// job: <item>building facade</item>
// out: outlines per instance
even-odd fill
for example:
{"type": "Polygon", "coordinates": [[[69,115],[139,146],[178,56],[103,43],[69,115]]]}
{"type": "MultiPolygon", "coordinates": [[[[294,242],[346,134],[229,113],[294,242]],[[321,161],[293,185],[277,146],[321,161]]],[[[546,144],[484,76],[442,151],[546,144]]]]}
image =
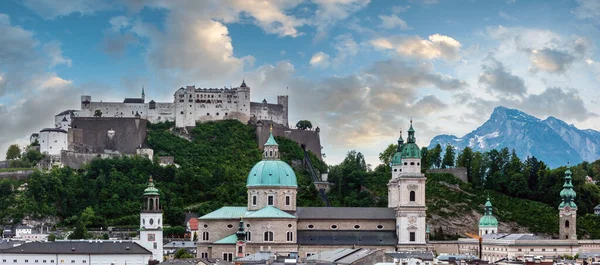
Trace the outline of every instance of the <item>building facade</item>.
{"type": "Polygon", "coordinates": [[[61,151],[68,149],[67,135],[67,131],[62,129],[54,128],[47,128],[41,130],[38,135],[38,141],[40,145],[40,152],[47,155],[56,156],[60,155],[61,151]]]}
{"type": "Polygon", "coordinates": [[[197,88],[193,86],[182,87],[175,91],[172,102],[157,102],[153,100],[146,102],[145,90],[142,88],[141,98],[125,98],[123,102],[104,102],[92,101],[92,96],[86,95],[81,96],[81,110],[67,110],[55,116],[55,126],[64,130],[71,128],[71,117],[91,117],[95,116],[127,118],[134,118],[138,117],[154,123],[168,121],[175,122],[176,127],[195,126],[196,122],[236,119],[245,123],[251,119],[271,121],[288,127],[288,95],[278,95],[276,104],[268,103],[265,99],[261,102],[250,102],[250,95],[251,88],[243,81],[239,87],[231,88],[197,88]]]}
{"type": "Polygon", "coordinates": [[[144,199],[144,204],[140,216],[140,239],[139,244],[146,249],[152,252],[152,260],[163,261],[163,236],[162,227],[163,215],[160,203],[160,195],[158,189],[155,188],[152,177],[150,177],[148,186],[145,190],[143,195],[144,199]]]}
{"type": "Polygon", "coordinates": [[[414,130],[411,126],[407,143],[401,146],[395,156],[397,160],[389,186],[393,197],[388,208],[332,207],[297,207],[296,202],[298,184],[294,171],[288,164],[281,160],[278,145],[271,132],[263,147],[263,160],[259,162],[250,170],[247,180],[247,206],[226,206],[198,218],[197,258],[221,258],[227,261],[261,251],[272,251],[284,256],[305,258],[321,251],[356,247],[394,251],[400,249],[426,249],[426,231],[425,176],[420,172],[421,152],[415,142],[414,130]]]}

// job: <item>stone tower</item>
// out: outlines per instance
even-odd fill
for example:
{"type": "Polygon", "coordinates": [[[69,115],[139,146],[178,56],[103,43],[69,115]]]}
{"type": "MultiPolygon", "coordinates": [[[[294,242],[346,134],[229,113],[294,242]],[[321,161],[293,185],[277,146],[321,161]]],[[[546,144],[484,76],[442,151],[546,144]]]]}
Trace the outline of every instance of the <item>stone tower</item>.
{"type": "Polygon", "coordinates": [[[160,195],[158,189],[155,188],[152,177],[150,177],[148,186],[145,190],[143,196],[145,201],[140,216],[140,245],[152,252],[152,260],[163,261],[163,235],[162,226],[163,216],[162,209],[160,206],[160,195]]]}
{"type": "Polygon", "coordinates": [[[388,193],[389,198],[388,207],[396,209],[396,230],[399,248],[415,248],[424,247],[426,243],[426,217],[425,184],[426,180],[425,176],[421,171],[421,153],[420,149],[416,143],[415,132],[411,122],[406,143],[404,143],[401,136],[398,141],[399,146],[392,159],[392,178],[388,184],[388,193]]]}
{"type": "Polygon", "coordinates": [[[143,85],[142,88],[142,93],[141,94],[142,102],[145,102],[145,93],[143,85]]]}
{"type": "Polygon", "coordinates": [[[497,234],[498,232],[498,222],[496,218],[493,214],[493,208],[489,198],[488,196],[484,209],[485,209],[484,216],[482,216],[479,222],[479,235],[482,236],[486,234],[497,234]]]}
{"type": "Polygon", "coordinates": [[[288,96],[286,95],[278,95],[277,98],[277,104],[282,105],[283,107],[283,125],[287,127],[285,128],[289,128],[288,115],[288,96]]]}
{"type": "Polygon", "coordinates": [[[245,250],[247,233],[245,230],[244,222],[241,218],[239,224],[236,234],[236,239],[237,237],[236,244],[236,256],[237,258],[241,258],[245,256],[244,253],[246,252],[245,250]]]}
{"type": "Polygon", "coordinates": [[[577,239],[576,230],[576,218],[577,206],[574,202],[575,196],[576,198],[576,193],[573,189],[572,180],[572,173],[569,169],[565,173],[565,182],[563,186],[563,189],[560,194],[562,201],[558,208],[559,210],[559,235],[560,239],[566,239],[575,240],[577,239]]]}

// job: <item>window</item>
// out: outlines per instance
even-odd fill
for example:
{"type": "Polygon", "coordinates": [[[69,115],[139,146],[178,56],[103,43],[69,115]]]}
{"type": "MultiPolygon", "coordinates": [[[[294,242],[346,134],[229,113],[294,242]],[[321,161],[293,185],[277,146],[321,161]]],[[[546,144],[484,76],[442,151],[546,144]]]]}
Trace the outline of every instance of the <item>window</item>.
{"type": "Polygon", "coordinates": [[[569,228],[570,223],[569,222],[567,219],[565,222],[565,228],[569,228]]]}
{"type": "Polygon", "coordinates": [[[411,198],[409,198],[411,202],[415,202],[416,198],[416,196],[415,191],[410,191],[410,195],[408,196],[411,198]]]}
{"type": "Polygon", "coordinates": [[[202,235],[202,240],[205,241],[209,241],[209,232],[205,231],[204,231],[202,235]]]}
{"type": "Polygon", "coordinates": [[[288,231],[286,235],[287,240],[288,242],[292,242],[293,240],[293,232],[289,231],[288,231]]]}
{"type": "Polygon", "coordinates": [[[309,229],[314,229],[314,225],[310,224],[306,227],[309,229]]]}
{"type": "Polygon", "coordinates": [[[412,242],[416,241],[416,233],[414,232],[410,232],[410,237],[409,241],[412,242]]]}
{"type": "Polygon", "coordinates": [[[71,263],[75,263],[75,260],[71,260],[71,263]]]}
{"type": "Polygon", "coordinates": [[[5,260],[4,258],[2,261],[3,263],[7,261],[5,260]]]}
{"type": "Polygon", "coordinates": [[[153,245],[153,249],[157,249],[157,242],[154,242],[153,245]]]}
{"type": "Polygon", "coordinates": [[[26,258],[25,263],[28,263],[28,260],[26,258]]]}
{"type": "Polygon", "coordinates": [[[257,196],[256,195],[252,195],[252,205],[255,206],[257,205],[257,196]]]}
{"type": "Polygon", "coordinates": [[[377,225],[377,229],[381,230],[382,229],[385,227],[382,225],[377,225]]]}
{"type": "Polygon", "coordinates": [[[332,224],[330,228],[334,230],[338,228],[338,226],[334,224],[333,226],[332,224]]]}
{"type": "Polygon", "coordinates": [[[290,206],[291,204],[291,199],[289,195],[288,194],[285,198],[286,204],[286,206],[290,206]]]}
{"type": "Polygon", "coordinates": [[[18,261],[16,259],[12,261],[16,263],[18,261]]]}
{"type": "Polygon", "coordinates": [[[354,229],[360,229],[360,224],[359,226],[358,224],[354,226],[354,229]]]}
{"type": "Polygon", "coordinates": [[[204,228],[208,228],[208,225],[206,224],[203,225],[204,228]]]}
{"type": "Polygon", "coordinates": [[[404,162],[405,167],[407,164],[407,162],[404,162]]]}
{"type": "Polygon", "coordinates": [[[274,205],[274,197],[273,195],[269,195],[268,198],[268,205],[274,205]]]}
{"type": "Polygon", "coordinates": [[[268,232],[264,232],[264,237],[263,241],[266,242],[271,242],[273,241],[274,233],[271,231],[266,231],[268,232]]]}
{"type": "Polygon", "coordinates": [[[223,253],[223,260],[226,260],[228,262],[232,262],[233,260],[233,253],[223,253]]]}
{"type": "Polygon", "coordinates": [[[246,240],[247,241],[252,241],[251,238],[252,240],[252,235],[251,231],[247,231],[246,240]]]}
{"type": "Polygon", "coordinates": [[[545,252],[545,249],[542,249],[542,252],[545,252]]]}
{"type": "Polygon", "coordinates": [[[519,249],[518,248],[518,252],[521,252],[523,250],[519,249]]]}
{"type": "Polygon", "coordinates": [[[242,254],[243,252],[243,247],[242,246],[238,246],[238,254],[242,254]]]}
{"type": "Polygon", "coordinates": [[[201,254],[201,258],[208,258],[208,253],[206,252],[202,252],[201,254]]]}

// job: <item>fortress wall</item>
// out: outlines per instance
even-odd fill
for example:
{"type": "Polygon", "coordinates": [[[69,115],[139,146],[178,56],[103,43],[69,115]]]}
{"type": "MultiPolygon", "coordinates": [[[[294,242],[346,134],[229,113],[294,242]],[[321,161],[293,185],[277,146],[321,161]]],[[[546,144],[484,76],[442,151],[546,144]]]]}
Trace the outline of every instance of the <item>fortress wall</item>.
{"type": "MultiPolygon", "coordinates": [[[[321,158],[321,148],[319,132],[312,130],[305,130],[291,129],[284,126],[280,124],[274,123],[273,126],[273,135],[287,138],[292,140],[298,143],[299,145],[304,144],[306,145],[306,149],[314,153],[317,157],[321,158]]],[[[259,146],[262,150],[264,144],[267,140],[269,136],[269,131],[270,121],[263,121],[261,125],[257,125],[256,133],[259,146]]]]}
{"type": "Polygon", "coordinates": [[[70,167],[74,169],[79,169],[85,164],[89,163],[95,159],[104,159],[113,157],[117,157],[118,155],[107,154],[85,153],[79,153],[71,151],[61,151],[61,163],[66,167],[70,167]]]}
{"type": "Polygon", "coordinates": [[[144,143],[146,136],[146,127],[147,121],[143,119],[129,118],[84,117],[73,117],[72,127],[69,131],[69,150],[84,153],[103,153],[107,149],[114,149],[122,154],[136,154],[136,149],[144,143]],[[116,133],[111,141],[108,137],[108,131],[112,129],[116,133]]]}
{"type": "Polygon", "coordinates": [[[427,173],[448,173],[453,175],[457,178],[461,180],[466,183],[468,182],[467,170],[463,167],[459,167],[457,168],[435,169],[431,169],[427,170],[427,173]]]}

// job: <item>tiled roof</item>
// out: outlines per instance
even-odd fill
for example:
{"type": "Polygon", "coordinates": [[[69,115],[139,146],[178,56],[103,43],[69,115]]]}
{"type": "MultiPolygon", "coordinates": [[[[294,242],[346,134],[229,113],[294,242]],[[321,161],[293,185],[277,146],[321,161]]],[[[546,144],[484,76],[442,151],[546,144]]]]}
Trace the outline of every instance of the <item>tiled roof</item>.
{"type": "Polygon", "coordinates": [[[436,257],[435,256],[433,252],[423,251],[407,251],[403,252],[387,253],[385,254],[387,255],[397,259],[408,259],[412,258],[424,260],[432,260],[436,257]]]}
{"type": "Polygon", "coordinates": [[[334,220],[346,219],[357,220],[395,220],[395,211],[393,208],[373,207],[298,207],[296,215],[300,219],[334,220]]]}
{"type": "Polygon", "coordinates": [[[247,211],[246,214],[244,218],[290,218],[294,219],[297,218],[293,215],[287,213],[275,207],[271,206],[267,206],[257,211],[247,211]]]}
{"type": "Polygon", "coordinates": [[[353,245],[362,246],[395,246],[397,242],[395,231],[387,231],[383,230],[379,231],[345,231],[341,230],[337,231],[325,230],[298,230],[297,243],[301,245],[342,245],[349,246],[353,245]]]}
{"type": "Polygon", "coordinates": [[[236,244],[237,240],[237,238],[236,234],[232,234],[232,235],[226,237],[214,242],[213,244],[236,244]]]}
{"type": "Polygon", "coordinates": [[[144,100],[141,98],[125,98],[123,103],[144,103],[144,100]]]}
{"type": "Polygon", "coordinates": [[[190,241],[173,241],[169,243],[163,245],[163,248],[196,248],[196,242],[190,241]]]}
{"type": "Polygon", "coordinates": [[[203,216],[197,219],[203,220],[212,219],[234,219],[249,218],[247,219],[256,218],[291,218],[295,219],[295,216],[287,213],[278,209],[272,206],[267,206],[259,210],[255,211],[247,211],[247,207],[235,207],[227,206],[219,209],[203,216]]]}
{"type": "Polygon", "coordinates": [[[66,241],[44,242],[36,242],[28,243],[8,249],[2,250],[2,253],[37,254],[116,254],[150,254],[152,253],[135,242],[107,241],[91,241],[66,241]]]}
{"type": "Polygon", "coordinates": [[[190,218],[189,221],[188,220],[190,230],[194,231],[197,230],[198,230],[198,219],[196,218],[190,218]]]}
{"type": "Polygon", "coordinates": [[[322,262],[336,264],[351,264],[354,262],[372,254],[378,251],[374,249],[364,249],[360,248],[356,249],[345,248],[336,249],[327,251],[323,251],[316,254],[312,255],[306,259],[307,263],[311,263],[308,261],[317,262],[322,262]]]}

